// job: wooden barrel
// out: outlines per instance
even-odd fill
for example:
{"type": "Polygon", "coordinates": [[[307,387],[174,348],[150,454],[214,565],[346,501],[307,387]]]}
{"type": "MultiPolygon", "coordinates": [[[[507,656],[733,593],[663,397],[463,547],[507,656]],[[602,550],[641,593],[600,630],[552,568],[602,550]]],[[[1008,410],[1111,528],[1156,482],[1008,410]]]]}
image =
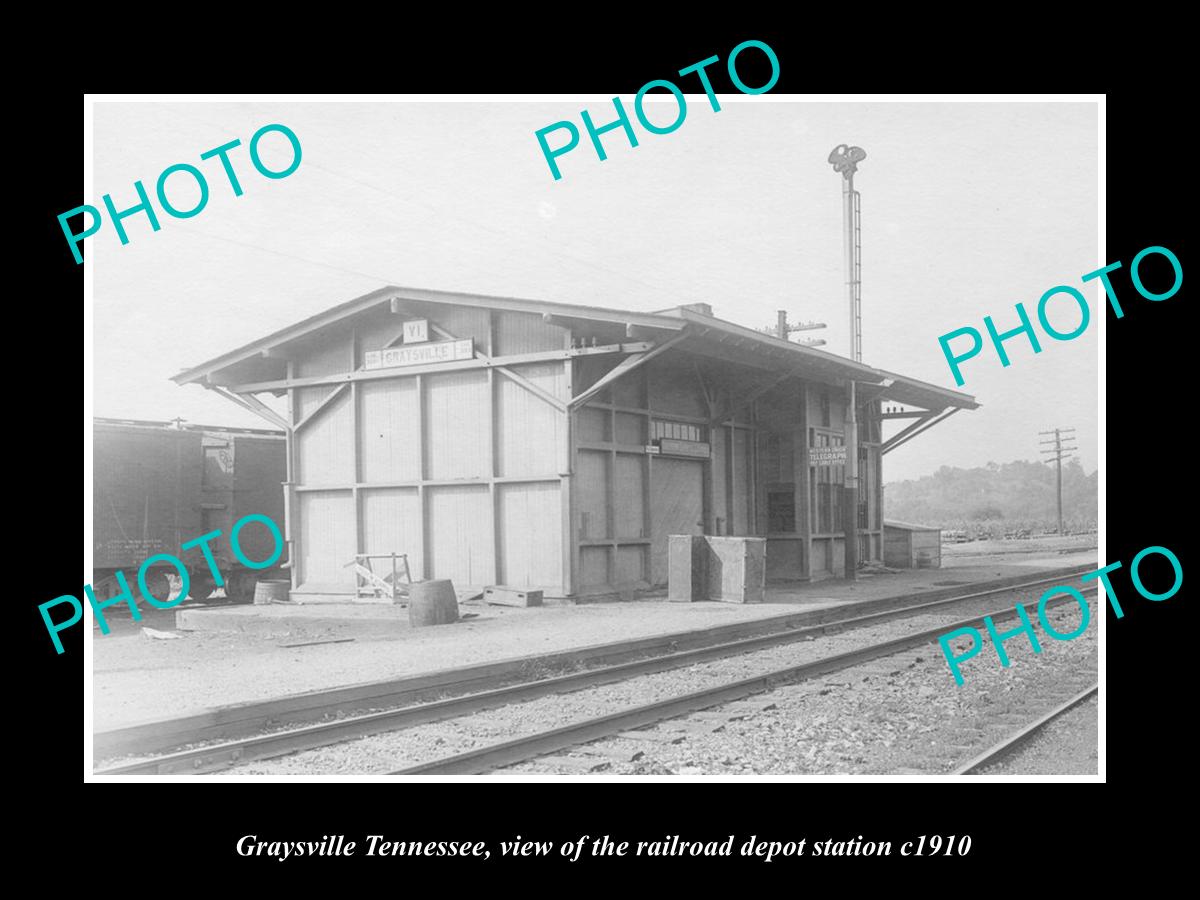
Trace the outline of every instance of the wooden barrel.
{"type": "Polygon", "coordinates": [[[436,579],[410,584],[409,589],[409,620],[412,627],[454,623],[458,620],[458,608],[457,597],[451,581],[447,579],[436,579]]]}
{"type": "Polygon", "coordinates": [[[286,580],[261,580],[256,583],[254,591],[254,605],[267,605],[277,601],[288,602],[290,587],[290,582],[286,580]]]}

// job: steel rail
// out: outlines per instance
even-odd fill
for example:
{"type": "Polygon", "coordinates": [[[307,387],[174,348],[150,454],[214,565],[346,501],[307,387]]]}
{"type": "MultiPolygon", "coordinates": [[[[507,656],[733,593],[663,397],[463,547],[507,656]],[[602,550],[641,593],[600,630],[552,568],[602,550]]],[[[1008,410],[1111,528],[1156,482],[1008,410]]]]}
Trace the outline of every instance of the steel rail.
{"type": "Polygon", "coordinates": [[[1076,706],[1098,693],[1098,684],[1085,690],[1028,725],[1006,739],[953,771],[952,775],[969,775],[989,765],[995,764],[1014,752],[1043,730],[1045,726],[1076,706]]]}
{"type": "MultiPolygon", "coordinates": [[[[942,607],[1063,579],[1059,577],[934,600],[910,606],[788,630],[540,679],[415,705],[369,713],[321,723],[197,747],[95,770],[95,776],[165,774],[209,771],[256,760],[271,758],[389,731],[394,731],[556,693],[562,693],[791,643],[842,630],[851,630],[888,621],[924,614],[942,607]]],[[[341,708],[334,702],[327,708],[330,713],[341,708]]],[[[1048,606],[1074,598],[1062,597],[1048,606]]]]}
{"type": "MultiPolygon", "coordinates": [[[[531,667],[568,668],[584,665],[610,665],[647,656],[722,643],[778,631],[836,622],[847,607],[825,607],[771,618],[587,646],[545,654],[460,667],[413,676],[295,694],[264,701],[235,704],[175,718],[144,722],[95,733],[94,746],[95,757],[143,756],[257,734],[269,728],[302,725],[330,714],[380,710],[492,688],[516,680],[529,680],[531,667]]],[[[920,601],[965,600],[1032,587],[1079,576],[1082,572],[1065,569],[1052,571],[1038,581],[1022,582],[1003,577],[981,592],[958,594],[941,590],[920,595],[920,601]]],[[[852,609],[858,613],[894,610],[915,599],[909,594],[859,602],[852,609]]]]}
{"type": "MultiPolygon", "coordinates": [[[[512,680],[529,681],[531,667],[572,668],[585,664],[598,665],[643,658],[648,655],[707,646],[789,629],[835,623],[846,607],[827,607],[765,619],[587,646],[530,657],[503,660],[393,679],[290,695],[269,700],[237,704],[174,718],[140,723],[97,733],[94,737],[94,753],[97,758],[157,754],[181,748],[259,734],[265,729],[301,725],[337,712],[373,711],[492,688],[512,680]]],[[[1083,574],[1070,569],[1051,571],[1043,578],[1029,583],[1000,578],[985,590],[965,595],[941,590],[920,595],[922,602],[967,600],[1051,583],[1083,574]]],[[[915,597],[902,595],[857,603],[852,610],[861,613],[899,609],[915,597]]]]}
{"type": "MultiPolygon", "coordinates": [[[[477,774],[611,735],[774,689],[779,684],[805,680],[924,645],[950,631],[983,623],[984,618],[1005,619],[1016,615],[1014,606],[876,644],[661,701],[634,707],[549,730],[392,771],[390,775],[443,774],[477,774]]],[[[1073,597],[1064,596],[1048,601],[1047,608],[1074,601],[1073,597]]]]}

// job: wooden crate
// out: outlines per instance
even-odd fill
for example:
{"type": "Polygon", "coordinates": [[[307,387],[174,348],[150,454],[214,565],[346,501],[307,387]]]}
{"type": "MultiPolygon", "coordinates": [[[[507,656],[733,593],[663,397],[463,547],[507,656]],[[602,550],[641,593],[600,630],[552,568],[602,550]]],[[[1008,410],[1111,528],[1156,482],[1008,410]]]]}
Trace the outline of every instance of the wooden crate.
{"type": "Polygon", "coordinates": [[[503,586],[490,586],[485,588],[483,596],[485,602],[489,604],[516,607],[533,607],[542,606],[543,598],[543,591],[514,588],[503,586]]]}

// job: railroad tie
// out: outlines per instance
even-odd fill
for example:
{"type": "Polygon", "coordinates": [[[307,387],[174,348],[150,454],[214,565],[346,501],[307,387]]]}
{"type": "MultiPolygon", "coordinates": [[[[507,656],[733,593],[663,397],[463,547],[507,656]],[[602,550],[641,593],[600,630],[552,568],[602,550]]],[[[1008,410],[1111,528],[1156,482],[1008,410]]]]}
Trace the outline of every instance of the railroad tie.
{"type": "Polygon", "coordinates": [[[692,721],[690,716],[688,719],[666,722],[659,726],[666,730],[688,734],[709,734],[723,729],[728,721],[727,717],[719,720],[692,721]]]}
{"type": "Polygon", "coordinates": [[[590,745],[587,748],[588,752],[619,762],[635,762],[645,757],[645,750],[632,747],[623,742],[607,742],[590,745]]]}
{"type": "Polygon", "coordinates": [[[680,743],[685,740],[686,735],[677,732],[665,734],[653,731],[623,731],[616,734],[617,737],[633,741],[644,741],[673,744],[680,743]]]}
{"type": "Polygon", "coordinates": [[[602,771],[611,768],[612,761],[595,757],[588,758],[576,756],[560,755],[544,756],[530,762],[539,767],[551,767],[585,774],[602,771]]]}

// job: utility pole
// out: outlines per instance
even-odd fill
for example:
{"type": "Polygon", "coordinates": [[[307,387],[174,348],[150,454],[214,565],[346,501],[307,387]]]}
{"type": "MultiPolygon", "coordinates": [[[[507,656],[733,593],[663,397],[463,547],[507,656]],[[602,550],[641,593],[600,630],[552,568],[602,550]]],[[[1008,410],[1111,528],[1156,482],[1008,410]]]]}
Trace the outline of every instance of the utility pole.
{"type": "MultiPolygon", "coordinates": [[[[760,328],[760,332],[770,334],[782,340],[790,340],[789,335],[796,332],[817,330],[827,327],[826,323],[813,321],[797,323],[788,323],[786,310],[777,310],[777,322],[775,326],[760,328]]],[[[825,345],[825,341],[821,339],[806,338],[793,342],[805,346],[816,347],[825,345]]]]}
{"type": "MultiPolygon", "coordinates": [[[[844,218],[843,237],[847,292],[849,304],[850,360],[861,362],[861,234],[859,222],[860,208],[859,193],[854,189],[853,178],[858,163],[867,158],[864,149],[843,144],[835,148],[827,160],[843,177],[843,208],[844,218]]],[[[845,535],[844,539],[845,579],[856,580],[858,548],[858,437],[856,389],[854,379],[848,379],[844,442],[846,449],[844,504],[845,535]]]]}
{"type": "Polygon", "coordinates": [[[1040,445],[1048,445],[1046,449],[1039,450],[1048,456],[1047,462],[1055,461],[1057,465],[1057,533],[1061,536],[1064,530],[1063,519],[1062,486],[1062,460],[1071,456],[1070,451],[1076,450],[1078,446],[1064,446],[1064,441],[1073,440],[1074,428],[1056,428],[1051,431],[1039,432],[1039,435],[1054,435],[1050,440],[1040,441],[1040,445]]]}

